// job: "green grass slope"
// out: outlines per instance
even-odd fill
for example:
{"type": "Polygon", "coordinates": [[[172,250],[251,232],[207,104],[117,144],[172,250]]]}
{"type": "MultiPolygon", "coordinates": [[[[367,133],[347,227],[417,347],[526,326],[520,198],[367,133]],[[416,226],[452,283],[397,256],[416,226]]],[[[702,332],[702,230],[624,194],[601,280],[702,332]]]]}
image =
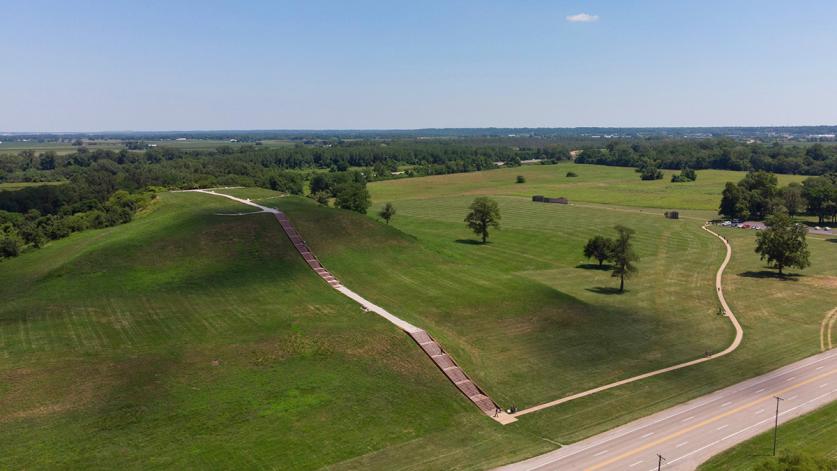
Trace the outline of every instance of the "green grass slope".
{"type": "Polygon", "coordinates": [[[241,205],[199,194],[163,194],[158,209],[127,225],[81,233],[0,264],[0,458],[0,469],[55,468],[261,468],[312,469],[420,438],[441,429],[480,426],[490,420],[479,416],[406,336],[327,287],[299,258],[271,214],[227,218],[214,213],[241,211],[241,205]]]}

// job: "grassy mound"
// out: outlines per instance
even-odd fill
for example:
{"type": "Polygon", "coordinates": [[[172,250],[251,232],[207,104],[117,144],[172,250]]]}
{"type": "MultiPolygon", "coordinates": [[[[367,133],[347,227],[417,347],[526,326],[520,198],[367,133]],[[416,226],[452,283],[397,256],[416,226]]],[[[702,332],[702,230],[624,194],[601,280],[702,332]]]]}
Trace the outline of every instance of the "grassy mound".
{"type": "Polygon", "coordinates": [[[487,419],[478,416],[406,336],[330,289],[299,258],[271,214],[226,218],[215,213],[241,211],[241,205],[198,194],[164,194],[156,211],[124,226],[85,232],[0,264],[0,411],[0,468],[63,467],[67,468],[126,467],[132,468],[165,467],[205,468],[274,467],[312,469],[422,437],[433,431],[454,427],[470,427],[487,419]]]}

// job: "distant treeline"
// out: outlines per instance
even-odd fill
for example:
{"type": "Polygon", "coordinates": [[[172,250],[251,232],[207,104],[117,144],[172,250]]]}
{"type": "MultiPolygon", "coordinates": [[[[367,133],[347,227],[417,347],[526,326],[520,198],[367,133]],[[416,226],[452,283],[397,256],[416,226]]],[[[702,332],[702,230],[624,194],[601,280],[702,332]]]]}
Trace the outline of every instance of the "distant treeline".
{"type": "Polygon", "coordinates": [[[164,147],[153,147],[141,152],[81,148],[67,155],[58,155],[53,152],[36,153],[32,151],[23,151],[13,155],[0,155],[0,181],[41,181],[72,178],[89,170],[113,174],[117,187],[130,190],[140,189],[150,185],[183,188],[230,184],[272,187],[294,193],[302,191],[302,179],[298,171],[345,171],[351,168],[359,170],[370,180],[396,177],[399,168],[405,168],[403,175],[432,175],[475,171],[496,168],[495,162],[502,162],[506,165],[519,165],[521,160],[542,159],[554,161],[568,159],[570,155],[567,148],[557,145],[539,147],[477,146],[458,141],[411,141],[384,142],[358,141],[326,146],[259,147],[255,145],[221,146],[213,150],[186,150],[164,147]]]}
{"type": "Polygon", "coordinates": [[[644,168],[649,166],[668,169],[714,169],[756,171],[764,171],[787,174],[820,175],[837,172],[837,146],[820,144],[794,145],[747,143],[726,139],[709,139],[705,140],[675,140],[626,142],[612,141],[604,147],[586,147],[576,159],[578,163],[644,168]]]}

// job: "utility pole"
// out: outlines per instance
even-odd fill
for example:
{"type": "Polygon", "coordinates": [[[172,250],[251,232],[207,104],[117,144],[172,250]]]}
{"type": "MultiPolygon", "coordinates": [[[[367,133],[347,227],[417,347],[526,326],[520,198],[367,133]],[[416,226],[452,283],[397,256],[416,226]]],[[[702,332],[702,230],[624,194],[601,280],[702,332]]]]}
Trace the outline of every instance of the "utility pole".
{"type": "Polygon", "coordinates": [[[775,396],[776,402],[776,410],[774,426],[773,449],[773,456],[777,455],[776,454],[777,440],[778,420],[779,410],[779,405],[780,401],[785,400],[779,396],[775,396]]]}
{"type": "Polygon", "coordinates": [[[658,454],[657,453],[658,459],[658,471],[660,471],[662,463],[665,459],[662,455],[658,454]]]}

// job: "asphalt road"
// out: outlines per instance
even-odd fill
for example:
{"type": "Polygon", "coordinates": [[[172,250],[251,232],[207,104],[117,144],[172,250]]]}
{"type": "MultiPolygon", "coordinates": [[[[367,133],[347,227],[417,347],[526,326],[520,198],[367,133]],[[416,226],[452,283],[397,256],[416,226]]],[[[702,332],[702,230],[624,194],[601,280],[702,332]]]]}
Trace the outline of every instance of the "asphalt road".
{"type": "MultiPolygon", "coordinates": [[[[772,429],[776,412],[776,396],[782,397],[779,407],[779,424],[837,399],[837,350],[831,350],[716,392],[543,455],[500,468],[508,471],[585,470],[656,471],[658,462],[658,453],[664,457],[662,470],[691,470],[714,455],[762,432],[772,429]]],[[[781,446],[781,430],[778,439],[781,446]]]]}

